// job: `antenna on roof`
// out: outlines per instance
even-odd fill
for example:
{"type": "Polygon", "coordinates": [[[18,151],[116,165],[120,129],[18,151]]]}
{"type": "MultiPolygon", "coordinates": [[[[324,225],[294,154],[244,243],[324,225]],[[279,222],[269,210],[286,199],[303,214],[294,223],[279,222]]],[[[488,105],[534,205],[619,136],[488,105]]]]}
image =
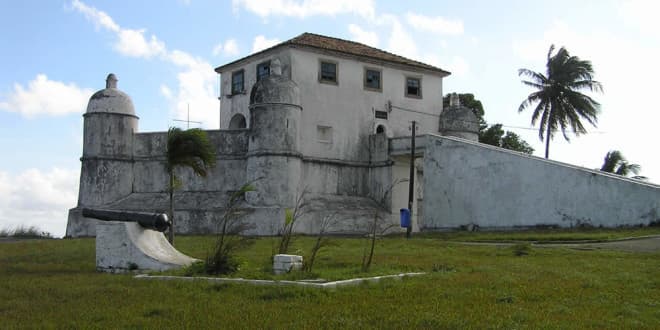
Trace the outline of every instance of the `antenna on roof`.
{"type": "Polygon", "coordinates": [[[190,122],[202,125],[202,122],[196,121],[191,121],[190,118],[190,109],[189,104],[188,102],[187,111],[187,119],[185,120],[177,119],[173,119],[173,121],[184,122],[188,123],[187,124],[187,129],[190,129],[190,122]]]}

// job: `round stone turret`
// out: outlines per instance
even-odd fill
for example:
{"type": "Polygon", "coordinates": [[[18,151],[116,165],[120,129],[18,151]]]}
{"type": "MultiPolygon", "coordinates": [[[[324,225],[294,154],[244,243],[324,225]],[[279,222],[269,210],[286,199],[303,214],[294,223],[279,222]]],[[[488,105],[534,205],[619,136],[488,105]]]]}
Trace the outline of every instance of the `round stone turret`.
{"type": "Polygon", "coordinates": [[[279,60],[276,59],[271,62],[271,70],[270,75],[263,78],[254,85],[250,94],[250,105],[269,103],[278,104],[288,104],[300,106],[300,90],[296,83],[290,79],[282,76],[280,64],[279,60]]]}
{"type": "Polygon", "coordinates": [[[471,109],[461,105],[457,93],[450,94],[450,104],[448,108],[444,109],[440,116],[439,123],[439,131],[444,136],[448,136],[457,137],[473,141],[478,141],[479,126],[479,122],[477,117],[471,109]]]}
{"type": "Polygon", "coordinates": [[[79,193],[79,206],[101,206],[115,201],[130,194],[132,190],[133,137],[138,128],[138,121],[131,98],[125,93],[117,89],[117,77],[113,74],[108,74],[106,81],[106,88],[95,93],[90,98],[84,118],[83,149],[81,175],[81,181],[79,193]]]}
{"type": "Polygon", "coordinates": [[[249,151],[256,152],[262,151],[269,152],[285,152],[298,154],[298,130],[302,110],[300,96],[300,90],[296,83],[287,77],[282,75],[279,60],[274,58],[271,62],[271,72],[269,76],[264,77],[253,86],[250,95],[250,140],[249,151]]]}
{"type": "Polygon", "coordinates": [[[300,98],[300,90],[296,83],[282,74],[279,59],[272,59],[270,75],[262,78],[253,87],[250,94],[250,127],[247,166],[248,182],[254,181],[255,191],[248,193],[246,197],[247,201],[253,205],[289,207],[293,206],[300,181],[301,165],[301,153],[299,147],[299,130],[302,109],[300,98]]]}

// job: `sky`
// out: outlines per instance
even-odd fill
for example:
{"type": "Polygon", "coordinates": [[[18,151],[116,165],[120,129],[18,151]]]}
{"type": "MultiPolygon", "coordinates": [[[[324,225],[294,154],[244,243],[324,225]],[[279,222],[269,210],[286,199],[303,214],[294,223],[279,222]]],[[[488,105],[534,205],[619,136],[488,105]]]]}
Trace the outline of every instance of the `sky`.
{"type": "Polygon", "coordinates": [[[544,145],[531,121],[531,109],[518,113],[518,106],[532,90],[522,84],[517,69],[525,68],[544,73],[549,45],[565,46],[571,54],[590,61],[605,92],[590,95],[602,104],[597,128],[588,126],[588,135],[570,136],[570,144],[559,134],[551,141],[550,159],[589,168],[599,168],[608,150],[620,150],[630,162],[639,164],[651,183],[660,183],[660,163],[654,130],[660,119],[660,108],[652,98],[658,91],[655,78],[660,76],[660,21],[655,16],[660,10],[660,1],[557,0],[553,1],[534,0],[471,1],[249,0],[217,1],[180,0],[114,1],[71,0],[61,1],[22,0],[0,2],[0,149],[4,151],[0,167],[0,230],[33,225],[56,236],[64,235],[68,210],[77,204],[84,112],[91,94],[104,87],[107,73],[116,73],[119,88],[131,96],[138,116],[140,131],[165,131],[169,126],[186,125],[173,119],[185,119],[190,107],[190,120],[202,122],[198,127],[216,130],[219,125],[218,76],[212,69],[306,32],[356,41],[439,67],[453,73],[444,80],[443,93],[473,93],[484,105],[487,123],[500,123],[535,147],[535,155],[543,157],[544,145]]]}

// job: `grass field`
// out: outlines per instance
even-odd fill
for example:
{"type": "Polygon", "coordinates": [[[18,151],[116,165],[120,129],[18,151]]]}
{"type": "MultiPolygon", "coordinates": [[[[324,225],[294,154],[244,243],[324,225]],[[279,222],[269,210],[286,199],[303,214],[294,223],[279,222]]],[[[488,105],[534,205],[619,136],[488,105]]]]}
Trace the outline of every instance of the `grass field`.
{"type": "Polygon", "coordinates": [[[545,243],[561,241],[569,242],[576,241],[606,241],[634,237],[653,235],[660,235],[660,226],[652,227],[629,227],[612,229],[612,228],[577,228],[568,229],[564,228],[552,229],[540,229],[513,231],[490,231],[470,232],[464,231],[429,233],[419,234],[418,236],[426,237],[425,236],[455,241],[480,242],[498,242],[521,241],[530,241],[545,243]]]}
{"type": "MultiPolygon", "coordinates": [[[[315,267],[319,275],[330,279],[403,271],[426,271],[428,275],[396,281],[389,281],[330,291],[311,289],[189,282],[136,280],[130,275],[112,275],[94,272],[94,239],[20,241],[0,244],[0,318],[3,328],[330,328],[633,328],[658,328],[660,321],[660,254],[532,248],[528,255],[516,256],[512,247],[468,246],[451,242],[442,236],[431,235],[408,240],[393,237],[378,240],[373,270],[368,274],[359,271],[365,240],[354,238],[338,238],[321,255],[315,267]]],[[[243,262],[239,277],[256,277],[268,268],[269,258],[276,244],[275,238],[263,238],[239,255],[243,262]]],[[[183,252],[203,259],[213,237],[181,237],[177,238],[177,247],[183,252]]],[[[294,245],[294,250],[306,255],[314,238],[299,238],[294,245]]]]}

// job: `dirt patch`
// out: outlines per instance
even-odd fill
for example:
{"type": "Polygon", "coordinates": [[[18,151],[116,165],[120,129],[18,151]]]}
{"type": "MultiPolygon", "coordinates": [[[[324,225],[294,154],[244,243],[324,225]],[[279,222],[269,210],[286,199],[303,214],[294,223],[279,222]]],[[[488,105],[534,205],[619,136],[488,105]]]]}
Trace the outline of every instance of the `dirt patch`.
{"type": "Polygon", "coordinates": [[[651,253],[660,252],[660,237],[646,237],[648,238],[632,239],[598,243],[574,244],[544,244],[547,246],[561,246],[580,249],[604,249],[619,250],[633,252],[642,252],[651,253]]]}
{"type": "Polygon", "coordinates": [[[631,252],[654,253],[660,252],[660,235],[635,238],[631,238],[605,242],[576,242],[572,243],[568,242],[488,242],[463,242],[460,244],[471,245],[502,246],[512,246],[519,243],[529,243],[535,247],[548,248],[561,247],[585,250],[605,249],[626,251],[631,252]]]}

